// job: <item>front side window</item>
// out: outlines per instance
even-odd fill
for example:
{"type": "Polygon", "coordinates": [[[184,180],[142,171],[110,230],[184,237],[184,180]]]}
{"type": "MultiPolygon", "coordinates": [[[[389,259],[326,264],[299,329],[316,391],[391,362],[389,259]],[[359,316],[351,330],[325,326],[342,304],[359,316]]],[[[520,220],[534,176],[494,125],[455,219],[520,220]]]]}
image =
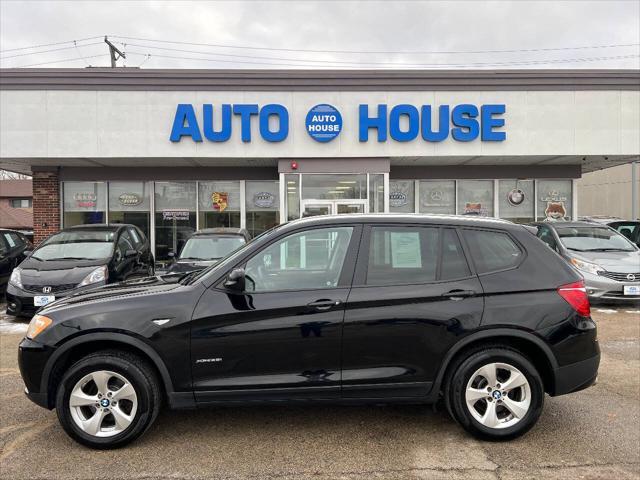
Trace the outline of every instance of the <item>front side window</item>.
{"type": "Polygon", "coordinates": [[[335,288],[338,284],[353,231],[353,227],[334,227],[315,229],[292,234],[270,245],[248,261],[245,267],[246,290],[257,292],[268,291],[335,288]]]}
{"type": "Polygon", "coordinates": [[[544,226],[540,226],[538,229],[537,236],[546,244],[551,248],[556,251],[558,250],[557,245],[555,238],[549,227],[544,226]]]}
{"type": "Polygon", "coordinates": [[[503,270],[515,267],[519,264],[524,254],[507,233],[476,230],[464,230],[465,241],[468,245],[475,264],[477,272],[481,274],[503,270]]]}
{"type": "Polygon", "coordinates": [[[117,246],[120,258],[125,258],[128,250],[134,250],[133,242],[128,232],[126,230],[121,233],[117,246]]]}
{"type": "Polygon", "coordinates": [[[371,231],[366,283],[368,285],[391,285],[425,283],[436,280],[438,260],[438,229],[429,227],[373,227],[371,231]]]}
{"type": "Polygon", "coordinates": [[[42,243],[40,247],[35,250],[32,257],[41,260],[99,259],[110,258],[113,252],[115,232],[106,230],[78,230],[74,231],[60,232],[50,237],[42,243]]]}
{"type": "Polygon", "coordinates": [[[589,226],[579,227],[565,227],[557,228],[558,235],[562,243],[567,249],[575,251],[632,251],[636,250],[635,246],[624,236],[611,229],[605,227],[589,226]]]}

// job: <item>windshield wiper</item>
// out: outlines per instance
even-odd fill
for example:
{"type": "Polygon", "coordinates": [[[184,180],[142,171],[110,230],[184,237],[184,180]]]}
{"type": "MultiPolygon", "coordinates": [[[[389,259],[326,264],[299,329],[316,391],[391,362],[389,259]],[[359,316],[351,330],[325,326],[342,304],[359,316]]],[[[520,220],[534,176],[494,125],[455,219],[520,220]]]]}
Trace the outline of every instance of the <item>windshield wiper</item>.
{"type": "Polygon", "coordinates": [[[567,247],[565,247],[569,250],[574,251],[583,252],[586,250],[575,248],[567,247]]]}
{"type": "Polygon", "coordinates": [[[628,252],[633,250],[629,250],[620,248],[596,248],[594,249],[589,249],[584,251],[591,252],[602,252],[615,251],[619,251],[628,252]]]}
{"type": "Polygon", "coordinates": [[[185,273],[182,277],[179,278],[178,283],[185,285],[187,285],[189,281],[194,275],[195,274],[200,273],[200,271],[196,270],[193,271],[185,273]]]}
{"type": "Polygon", "coordinates": [[[193,257],[181,257],[177,260],[208,260],[207,258],[193,257]]]}

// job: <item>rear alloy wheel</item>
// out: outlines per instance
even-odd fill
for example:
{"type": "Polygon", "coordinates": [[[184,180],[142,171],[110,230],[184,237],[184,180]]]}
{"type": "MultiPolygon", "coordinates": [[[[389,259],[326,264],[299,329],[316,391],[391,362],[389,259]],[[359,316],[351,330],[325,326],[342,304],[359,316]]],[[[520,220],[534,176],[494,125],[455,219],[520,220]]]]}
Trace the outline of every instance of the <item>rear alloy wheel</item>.
{"type": "Polygon", "coordinates": [[[544,399],[544,392],[541,379],[535,367],[523,356],[517,352],[506,348],[491,348],[473,353],[466,359],[460,362],[449,385],[449,400],[454,417],[463,427],[476,436],[491,440],[510,439],[522,435],[534,425],[541,412],[544,399]]]}
{"type": "Polygon", "coordinates": [[[161,401],[160,388],[153,369],[142,359],[129,353],[117,351],[104,351],[90,355],[80,360],[70,367],[63,377],[56,398],[56,410],[61,424],[69,436],[81,443],[92,448],[107,449],[123,446],[140,436],[154,421],[159,411],[161,401]]]}

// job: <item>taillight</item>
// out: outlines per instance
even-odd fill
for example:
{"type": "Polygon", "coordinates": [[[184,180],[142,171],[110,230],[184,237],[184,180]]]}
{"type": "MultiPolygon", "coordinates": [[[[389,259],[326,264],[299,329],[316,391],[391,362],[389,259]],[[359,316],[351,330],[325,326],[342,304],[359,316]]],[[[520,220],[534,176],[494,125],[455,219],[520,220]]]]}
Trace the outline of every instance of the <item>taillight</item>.
{"type": "Polygon", "coordinates": [[[580,281],[560,286],[557,291],[561,297],[570,304],[579,315],[586,317],[590,317],[590,305],[589,300],[585,286],[584,281],[580,279],[580,281]]]}

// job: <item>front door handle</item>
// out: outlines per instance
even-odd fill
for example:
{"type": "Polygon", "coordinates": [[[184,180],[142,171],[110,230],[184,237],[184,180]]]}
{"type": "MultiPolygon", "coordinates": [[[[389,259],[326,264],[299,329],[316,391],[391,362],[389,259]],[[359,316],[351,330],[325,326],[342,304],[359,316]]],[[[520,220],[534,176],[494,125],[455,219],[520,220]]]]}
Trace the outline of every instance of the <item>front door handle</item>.
{"type": "Polygon", "coordinates": [[[319,311],[325,311],[330,309],[333,307],[339,306],[342,302],[339,300],[321,299],[310,303],[306,305],[319,311]]]}
{"type": "Polygon", "coordinates": [[[472,290],[467,290],[455,289],[441,295],[444,297],[447,297],[452,300],[457,301],[461,300],[467,297],[471,297],[476,295],[476,292],[472,290]]]}

